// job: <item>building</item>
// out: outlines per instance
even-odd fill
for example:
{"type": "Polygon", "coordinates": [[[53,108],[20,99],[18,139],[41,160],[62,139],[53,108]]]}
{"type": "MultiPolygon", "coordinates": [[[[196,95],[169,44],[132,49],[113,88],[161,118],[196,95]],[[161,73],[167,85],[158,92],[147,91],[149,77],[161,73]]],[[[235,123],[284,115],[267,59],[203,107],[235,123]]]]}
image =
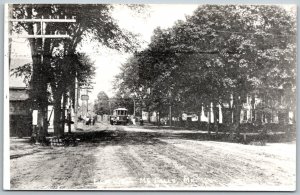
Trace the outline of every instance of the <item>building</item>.
{"type": "Polygon", "coordinates": [[[29,98],[28,91],[26,87],[10,87],[9,90],[9,96],[10,106],[9,104],[10,112],[10,136],[19,136],[17,137],[31,136],[32,132],[32,118],[30,106],[29,102],[29,98]]]}
{"type": "MultiPolygon", "coordinates": [[[[29,100],[29,96],[28,89],[24,81],[24,77],[20,76],[17,77],[10,72],[9,85],[9,109],[10,131],[10,136],[19,136],[17,137],[31,136],[32,130],[32,116],[31,112],[32,112],[29,100]]],[[[16,68],[27,63],[31,63],[31,59],[27,56],[15,56],[13,52],[13,55],[11,59],[11,63],[9,64],[11,72],[15,68],[16,68]]]]}
{"type": "MultiPolygon", "coordinates": [[[[257,94],[253,94],[246,96],[243,102],[241,111],[240,116],[240,123],[253,123],[253,122],[262,124],[267,123],[271,123],[290,124],[295,123],[295,110],[293,110],[293,105],[291,95],[287,95],[283,89],[272,89],[272,94],[265,95],[267,93],[257,94]]],[[[197,121],[214,123],[214,113],[212,107],[213,106],[211,103],[210,110],[202,108],[200,116],[199,118],[198,115],[200,113],[195,113],[183,112],[181,116],[180,116],[182,121],[188,121],[193,122],[197,121]]],[[[218,123],[224,123],[228,124],[233,122],[233,114],[229,104],[225,102],[223,106],[217,105],[216,118],[218,121],[218,123]]],[[[150,122],[157,122],[158,118],[158,113],[153,111],[150,115],[150,122]]],[[[148,113],[143,111],[142,115],[144,120],[148,118],[148,113]]],[[[172,121],[177,121],[175,117],[172,117],[172,121]]],[[[161,120],[165,120],[162,117],[161,120]]],[[[232,102],[229,103],[232,104],[232,102]]]]}

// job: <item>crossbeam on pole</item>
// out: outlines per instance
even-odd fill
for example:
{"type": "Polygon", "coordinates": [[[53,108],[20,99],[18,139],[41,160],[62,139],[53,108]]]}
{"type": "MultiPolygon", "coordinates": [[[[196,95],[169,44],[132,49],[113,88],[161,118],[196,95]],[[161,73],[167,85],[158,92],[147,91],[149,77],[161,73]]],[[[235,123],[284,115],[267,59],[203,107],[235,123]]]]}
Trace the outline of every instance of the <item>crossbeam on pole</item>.
{"type": "MultiPolygon", "coordinates": [[[[61,39],[66,38],[70,38],[70,36],[66,34],[65,35],[61,35],[57,34],[51,35],[52,34],[45,35],[45,27],[46,23],[54,23],[58,22],[63,23],[75,23],[77,19],[67,19],[67,17],[64,18],[66,19],[58,19],[60,18],[54,19],[50,18],[48,19],[44,19],[42,15],[42,18],[36,19],[25,19],[27,18],[19,19],[7,19],[5,23],[11,22],[12,23],[16,22],[33,23],[34,26],[34,23],[41,23],[39,24],[41,25],[36,27],[40,29],[40,34],[20,35],[9,35],[9,38],[20,38],[37,39],[41,38],[42,40],[41,46],[41,50],[44,50],[44,42],[46,38],[55,39],[59,38],[61,39]]],[[[39,129],[40,129],[37,134],[37,136],[45,136],[44,131],[44,129],[47,129],[47,127],[43,121],[46,115],[44,112],[44,115],[42,109],[40,108],[38,109],[41,114],[38,115],[38,121],[42,121],[37,124],[39,129]]],[[[41,64],[43,64],[43,53],[39,53],[40,57],[41,64]]]]}
{"type": "Polygon", "coordinates": [[[9,38],[70,38],[70,36],[68,35],[10,35],[9,38]]]}
{"type": "Polygon", "coordinates": [[[86,89],[86,90],[90,89],[94,89],[95,88],[82,87],[78,87],[81,89],[86,89]]]}
{"type": "Polygon", "coordinates": [[[8,19],[8,21],[13,22],[54,22],[52,23],[58,22],[63,23],[76,22],[76,19],[8,19]]]}

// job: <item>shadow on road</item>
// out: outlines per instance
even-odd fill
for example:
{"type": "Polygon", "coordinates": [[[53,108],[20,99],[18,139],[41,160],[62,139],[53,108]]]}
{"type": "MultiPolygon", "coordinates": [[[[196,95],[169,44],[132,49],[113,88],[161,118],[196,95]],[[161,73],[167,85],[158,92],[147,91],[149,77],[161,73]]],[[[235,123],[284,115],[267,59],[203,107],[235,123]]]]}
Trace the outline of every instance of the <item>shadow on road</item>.
{"type": "Polygon", "coordinates": [[[103,131],[97,131],[85,132],[75,133],[75,136],[80,139],[81,142],[90,143],[95,143],[109,145],[141,145],[141,144],[145,145],[164,144],[164,142],[160,141],[159,138],[165,137],[159,133],[152,133],[136,132],[132,132],[116,130],[105,130],[103,131]]]}
{"type": "Polygon", "coordinates": [[[164,144],[168,144],[160,140],[163,139],[177,139],[200,140],[210,140],[212,137],[207,134],[201,133],[179,133],[157,132],[143,132],[135,131],[115,130],[104,130],[100,131],[78,132],[77,131],[74,135],[81,140],[79,142],[90,143],[109,145],[147,145],[164,144]]]}
{"type": "Polygon", "coordinates": [[[190,130],[178,130],[159,129],[156,127],[134,127],[128,126],[125,128],[121,126],[113,127],[117,129],[112,129],[108,126],[102,129],[96,128],[94,130],[77,132],[73,135],[81,140],[81,142],[101,144],[110,145],[144,145],[167,144],[160,139],[181,139],[188,140],[207,141],[230,142],[241,143],[246,144],[265,145],[266,142],[289,142],[289,139],[287,139],[286,135],[280,134],[274,134],[268,135],[264,134],[247,134],[247,136],[244,134],[236,135],[233,140],[230,138],[229,133],[223,133],[215,134],[213,131],[210,135],[209,133],[204,131],[190,130]]]}

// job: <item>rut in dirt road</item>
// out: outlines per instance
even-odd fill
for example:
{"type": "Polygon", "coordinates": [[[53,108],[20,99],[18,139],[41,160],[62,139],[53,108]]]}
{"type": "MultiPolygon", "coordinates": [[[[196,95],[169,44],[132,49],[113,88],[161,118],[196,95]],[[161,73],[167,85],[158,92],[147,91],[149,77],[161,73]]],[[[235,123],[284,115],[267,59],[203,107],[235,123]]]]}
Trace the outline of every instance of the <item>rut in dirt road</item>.
{"type": "Polygon", "coordinates": [[[275,187],[280,185],[292,186],[295,179],[295,159],[292,154],[295,149],[295,144],[270,144],[266,146],[253,146],[231,143],[197,140],[196,132],[183,132],[171,133],[160,130],[119,127],[108,127],[103,131],[97,131],[97,127],[87,132],[81,132],[77,135],[82,139],[78,147],[63,147],[45,148],[40,152],[11,160],[11,182],[12,188],[21,189],[35,188],[40,189],[106,189],[141,188],[177,188],[204,189],[216,187],[221,188],[236,186],[251,190],[248,186],[255,185],[263,187],[275,187]],[[272,147],[279,147],[274,151],[272,147]],[[285,151],[291,151],[290,155],[285,151]]]}

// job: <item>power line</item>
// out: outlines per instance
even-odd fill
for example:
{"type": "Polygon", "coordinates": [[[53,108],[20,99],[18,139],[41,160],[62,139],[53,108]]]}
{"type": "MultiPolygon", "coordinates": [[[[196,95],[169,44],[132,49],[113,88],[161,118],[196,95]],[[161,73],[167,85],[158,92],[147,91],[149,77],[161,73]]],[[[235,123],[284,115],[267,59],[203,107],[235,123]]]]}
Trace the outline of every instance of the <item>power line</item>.
{"type": "Polygon", "coordinates": [[[251,32],[247,32],[231,31],[219,30],[215,30],[211,32],[231,33],[232,34],[246,34],[250,35],[263,36],[274,36],[289,37],[294,37],[297,35],[295,34],[281,34],[283,35],[277,34],[267,33],[259,34],[251,32]]]}

